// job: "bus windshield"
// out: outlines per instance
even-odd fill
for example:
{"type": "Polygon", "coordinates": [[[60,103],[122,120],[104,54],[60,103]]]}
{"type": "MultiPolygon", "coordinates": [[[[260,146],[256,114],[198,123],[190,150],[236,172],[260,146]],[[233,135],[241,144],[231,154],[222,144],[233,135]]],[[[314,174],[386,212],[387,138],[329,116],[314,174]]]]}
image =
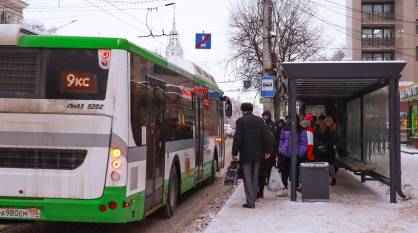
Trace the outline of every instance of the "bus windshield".
{"type": "Polygon", "coordinates": [[[106,50],[88,49],[44,49],[30,48],[0,47],[0,98],[52,99],[72,99],[95,100],[105,100],[109,68],[110,51],[106,50]]]}

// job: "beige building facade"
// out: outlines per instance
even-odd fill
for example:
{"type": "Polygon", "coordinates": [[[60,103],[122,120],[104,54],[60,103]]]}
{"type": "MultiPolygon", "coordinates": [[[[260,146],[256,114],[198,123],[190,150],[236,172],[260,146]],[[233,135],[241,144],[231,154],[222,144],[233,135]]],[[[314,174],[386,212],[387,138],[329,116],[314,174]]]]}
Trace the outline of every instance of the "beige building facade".
{"type": "Polygon", "coordinates": [[[28,4],[23,1],[19,0],[0,0],[0,24],[16,24],[20,23],[23,19],[23,9],[27,7],[28,4]]]}
{"type": "Polygon", "coordinates": [[[418,82],[418,0],[347,0],[347,12],[346,16],[347,24],[347,56],[353,60],[404,60],[408,62],[402,74],[402,81],[413,81],[418,82]]]}

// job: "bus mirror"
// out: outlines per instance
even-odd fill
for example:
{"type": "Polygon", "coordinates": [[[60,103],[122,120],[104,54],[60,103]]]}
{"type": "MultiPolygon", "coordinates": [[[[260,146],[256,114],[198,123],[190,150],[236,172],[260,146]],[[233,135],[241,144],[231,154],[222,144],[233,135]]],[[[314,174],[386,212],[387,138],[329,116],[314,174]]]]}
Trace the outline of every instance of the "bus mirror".
{"type": "Polygon", "coordinates": [[[231,117],[232,115],[232,104],[230,100],[228,99],[230,98],[227,98],[225,104],[225,113],[226,117],[231,117]]]}

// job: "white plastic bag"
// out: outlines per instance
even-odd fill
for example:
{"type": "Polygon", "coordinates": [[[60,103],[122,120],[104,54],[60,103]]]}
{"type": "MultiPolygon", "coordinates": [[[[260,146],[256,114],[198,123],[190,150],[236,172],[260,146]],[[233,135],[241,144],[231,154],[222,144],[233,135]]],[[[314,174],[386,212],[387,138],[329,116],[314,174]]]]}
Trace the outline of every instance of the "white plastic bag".
{"type": "Polygon", "coordinates": [[[283,188],[284,187],[282,183],[280,174],[277,168],[273,166],[271,170],[269,182],[267,188],[268,190],[272,192],[276,192],[283,188]]]}

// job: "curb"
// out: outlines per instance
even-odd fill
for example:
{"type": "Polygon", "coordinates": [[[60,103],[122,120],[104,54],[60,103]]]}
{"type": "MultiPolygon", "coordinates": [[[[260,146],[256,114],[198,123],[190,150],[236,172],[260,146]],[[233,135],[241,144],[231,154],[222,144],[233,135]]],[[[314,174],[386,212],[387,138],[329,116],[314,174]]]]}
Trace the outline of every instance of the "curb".
{"type": "Polygon", "coordinates": [[[414,152],[404,151],[401,150],[402,153],[404,153],[412,155],[418,154],[418,152],[414,152]]]}

